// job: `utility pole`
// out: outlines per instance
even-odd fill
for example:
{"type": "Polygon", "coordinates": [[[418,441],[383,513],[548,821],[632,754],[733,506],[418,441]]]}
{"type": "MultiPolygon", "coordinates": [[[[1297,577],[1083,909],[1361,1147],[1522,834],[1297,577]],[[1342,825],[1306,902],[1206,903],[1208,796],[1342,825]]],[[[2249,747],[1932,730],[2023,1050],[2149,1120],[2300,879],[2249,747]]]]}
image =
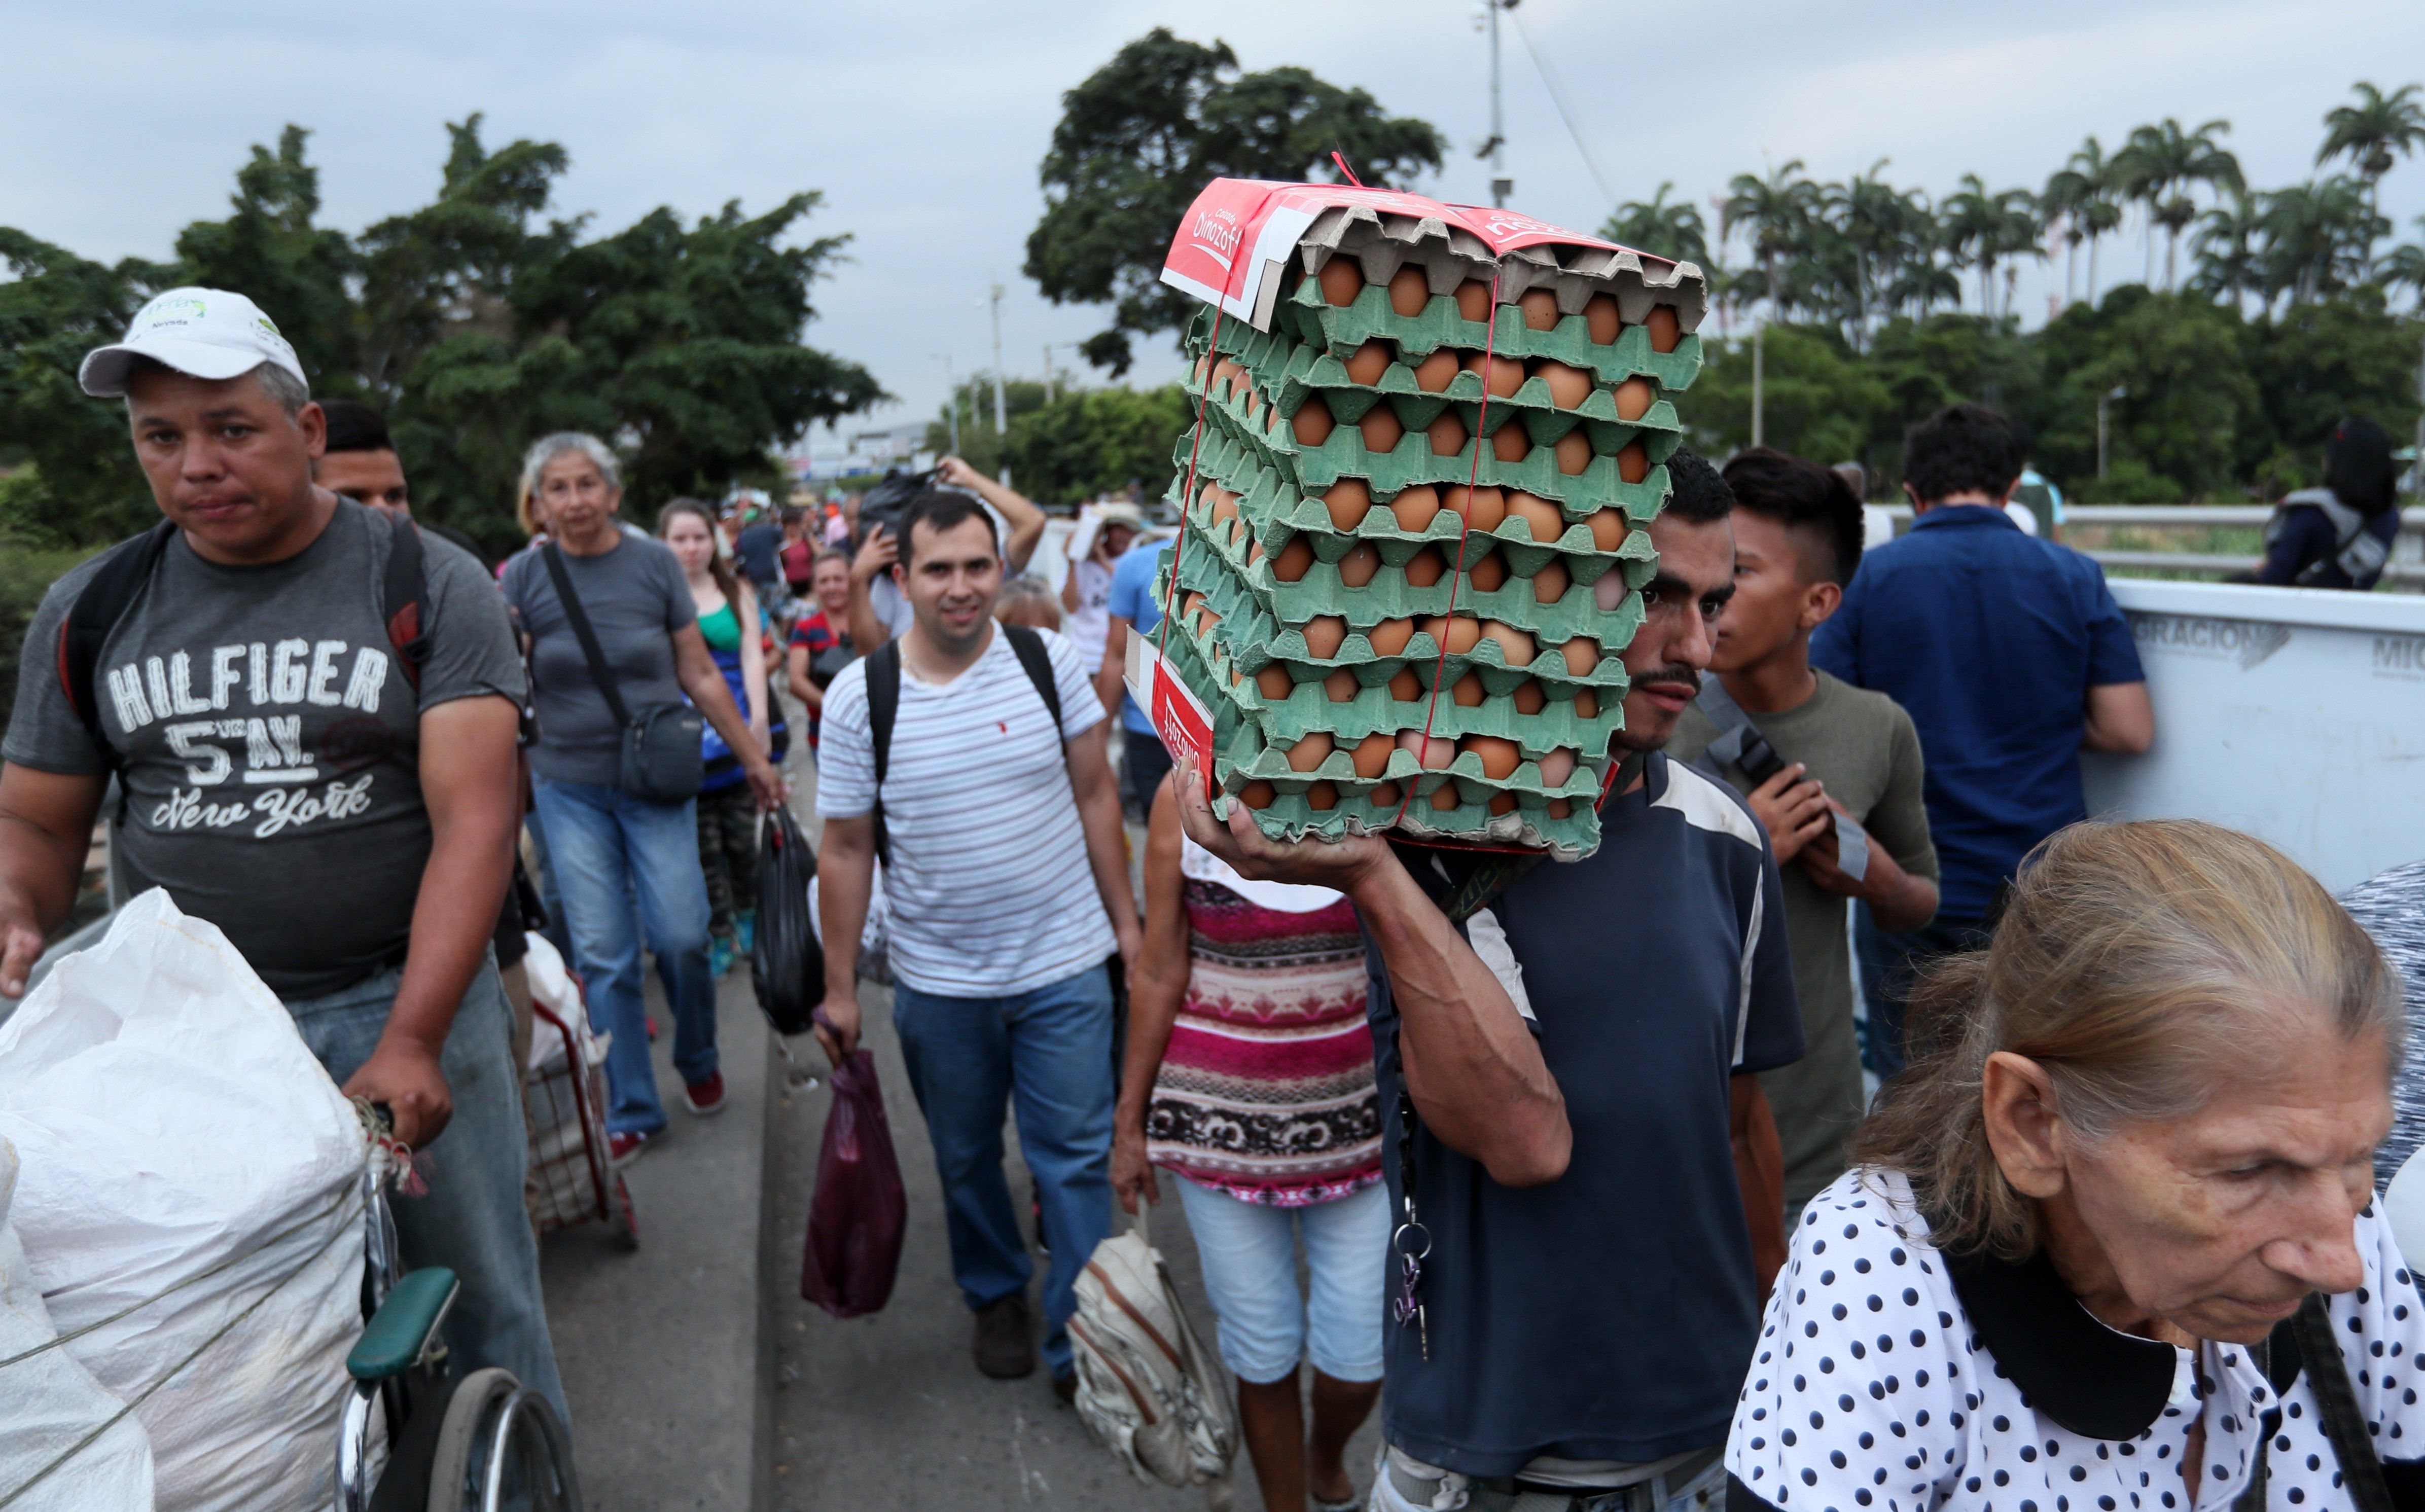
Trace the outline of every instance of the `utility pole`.
{"type": "Polygon", "coordinates": [[[2098,395],[2096,414],[2096,476],[2101,480],[2107,476],[2109,464],[2109,442],[2108,406],[2111,401],[2128,397],[2127,386],[2117,385],[2098,395]]]}
{"type": "Polygon", "coordinates": [[[994,410],[994,428],[997,436],[1006,433],[1006,413],[1003,370],[1001,318],[1001,305],[1006,291],[999,282],[993,282],[989,289],[992,329],[994,410]]]}
{"type": "Polygon", "coordinates": [[[1503,163],[1504,141],[1501,57],[1500,11],[1516,6],[1518,0],[1485,0],[1489,48],[1490,135],[1484,150],[1491,168],[1491,190],[1494,207],[1503,208],[1513,186],[1512,179],[1505,176],[1503,163]]]}
{"type": "Polygon", "coordinates": [[[946,370],[947,389],[947,420],[950,447],[953,455],[958,455],[960,448],[959,421],[959,394],[956,385],[952,360],[948,352],[930,354],[943,362],[946,370]]]}

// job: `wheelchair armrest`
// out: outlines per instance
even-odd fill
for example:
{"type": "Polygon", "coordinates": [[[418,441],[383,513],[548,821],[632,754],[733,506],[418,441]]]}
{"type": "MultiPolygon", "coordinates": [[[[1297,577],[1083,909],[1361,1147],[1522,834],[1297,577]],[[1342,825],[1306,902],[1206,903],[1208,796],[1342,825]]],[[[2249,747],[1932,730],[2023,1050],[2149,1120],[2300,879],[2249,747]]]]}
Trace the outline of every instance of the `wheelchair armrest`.
{"type": "Polygon", "coordinates": [[[414,1270],[399,1279],[367,1324],[360,1341],[347,1357],[348,1373],[356,1381],[375,1381],[396,1375],[410,1368],[426,1350],[460,1290],[455,1272],[442,1266],[414,1270]]]}

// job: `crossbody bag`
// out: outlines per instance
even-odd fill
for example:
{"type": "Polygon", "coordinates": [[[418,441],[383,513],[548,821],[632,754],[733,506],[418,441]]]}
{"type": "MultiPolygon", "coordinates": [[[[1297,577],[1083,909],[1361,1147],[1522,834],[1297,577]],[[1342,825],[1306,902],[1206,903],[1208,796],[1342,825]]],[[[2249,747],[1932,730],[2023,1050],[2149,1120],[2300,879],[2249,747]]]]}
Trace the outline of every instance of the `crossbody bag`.
{"type": "Polygon", "coordinates": [[[655,704],[633,711],[624,703],[594,630],[575,592],[555,543],[543,545],[540,553],[564,611],[580,644],[594,682],[620,732],[617,788],[626,796],[645,801],[679,804],[697,796],[704,778],[703,734],[706,723],[698,709],[686,703],[655,704]]]}

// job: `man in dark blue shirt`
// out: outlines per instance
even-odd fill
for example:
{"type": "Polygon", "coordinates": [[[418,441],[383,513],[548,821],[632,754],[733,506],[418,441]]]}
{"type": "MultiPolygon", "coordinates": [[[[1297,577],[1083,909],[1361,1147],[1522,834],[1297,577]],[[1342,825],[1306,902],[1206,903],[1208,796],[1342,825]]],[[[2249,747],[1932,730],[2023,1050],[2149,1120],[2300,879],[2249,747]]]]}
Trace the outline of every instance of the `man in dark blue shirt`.
{"type": "Polygon", "coordinates": [[[1622,656],[1631,680],[1612,756],[1624,762],[1601,811],[1601,846],[1582,862],[1511,868],[1505,856],[1389,845],[1376,838],[1274,844],[1238,810],[1224,828],[1192,780],[1179,788],[1189,834],[1249,876],[1317,882],[1350,893],[1366,930],[1387,1173],[1398,1229],[1384,1385],[1386,1459],[1373,1506],[1572,1509],[1633,1490],[1656,1505],[1724,1484],[1716,1457],[1754,1346],[1763,1294],[1781,1258],[1782,1160],[1756,1074],[1803,1054],[1776,865],[1759,824],[1732,790],[1661,751],[1708,665],[1713,622],[1734,586],[1729,494],[1706,461],[1678,453],[1673,500],[1650,527],[1659,560],[1641,627],[1622,656]]]}
{"type": "Polygon", "coordinates": [[[2024,533],[2004,511],[2026,459],[2026,439],[2015,425],[1984,407],[1956,403],[1912,427],[1905,437],[1905,485],[1917,517],[1909,535],[1867,552],[1837,614],[1813,635],[1811,662],[1840,680],[1886,694],[1910,714],[1921,741],[1929,827],[1942,870],[1940,911],[1929,925],[1894,942],[1876,936],[1883,992],[1870,992],[1873,1068],[1887,1073],[1903,1066],[1901,1001],[1912,976],[1927,959],[1981,943],[2000,891],[2027,852],[2053,831],[2087,816],[2078,753],[2082,749],[2138,754],[2152,745],[2154,721],[2130,628],[2093,559],[2024,533]]]}

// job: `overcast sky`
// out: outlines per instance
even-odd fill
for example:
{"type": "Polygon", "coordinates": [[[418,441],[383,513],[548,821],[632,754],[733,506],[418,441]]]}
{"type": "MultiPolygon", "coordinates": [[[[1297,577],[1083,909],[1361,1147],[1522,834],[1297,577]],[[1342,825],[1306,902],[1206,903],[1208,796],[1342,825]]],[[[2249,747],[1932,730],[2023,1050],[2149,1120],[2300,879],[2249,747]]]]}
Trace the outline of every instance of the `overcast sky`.
{"type": "MultiPolygon", "coordinates": [[[[990,278],[1004,281],[1004,367],[1035,376],[1048,343],[1074,343],[1100,327],[1100,311],[1049,305],[1018,270],[1042,203],[1036,174],[1066,90],[1153,24],[1231,43],[1248,70],[1294,63],[1437,124],[1456,148],[1444,172],[1414,186],[1446,199],[1486,202],[1486,56],[1477,0],[1240,0],[1223,8],[1139,0],[1063,0],[1051,6],[930,0],[852,6],[742,0],[487,0],[359,6],[243,0],[206,8],[137,0],[78,6],[0,0],[0,28],[11,54],[0,111],[0,220],[92,257],[164,256],[185,221],[222,214],[236,165],[290,121],[312,129],[329,223],[353,231],[434,193],[447,121],[484,110],[492,145],[522,136],[562,142],[573,160],[555,207],[616,229],[660,203],[698,216],[735,197],[753,211],[804,187],[827,196],[809,233],[851,233],[854,260],[818,290],[810,343],[865,362],[901,401],[872,418],[888,426],[938,410],[946,352],[962,373],[992,362],[984,298],[990,278]]],[[[2141,121],[2224,118],[2252,183],[2272,186],[2312,173],[2321,115],[2361,76],[2389,88],[2425,73],[2425,6],[2411,0],[2048,1],[1991,5],[1879,0],[1859,8],[1762,0],[1644,8],[1582,0],[1523,0],[1525,29],[1562,76],[1584,134],[1620,198],[1647,197],[1662,180],[1702,203],[1736,172],[1800,157],[1815,176],[1839,177],[1890,158],[1889,177],[1942,197],[1965,171],[2034,189],[2092,132],[2112,147],[2141,121]]],[[[1588,231],[1608,210],[1515,27],[1504,30],[1508,155],[1517,209],[1588,231]]],[[[2385,205],[2408,238],[2425,203],[2425,162],[2409,161],[2386,180],[2385,205]]],[[[2059,269],[2024,279],[2021,306],[2041,318],[2059,269]]],[[[1178,369],[1169,346],[1152,346],[1136,377],[1158,380],[1178,369]]],[[[2140,265],[2136,241],[2105,253],[2106,282],[2140,265]]]]}

